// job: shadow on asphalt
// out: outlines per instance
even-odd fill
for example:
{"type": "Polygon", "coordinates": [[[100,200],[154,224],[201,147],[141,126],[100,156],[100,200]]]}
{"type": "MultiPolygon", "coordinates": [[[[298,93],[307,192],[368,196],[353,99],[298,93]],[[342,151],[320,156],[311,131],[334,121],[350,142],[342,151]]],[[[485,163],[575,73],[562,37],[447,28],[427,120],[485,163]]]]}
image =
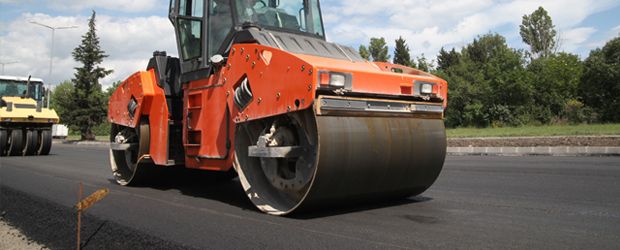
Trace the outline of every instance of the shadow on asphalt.
{"type": "MultiPolygon", "coordinates": [[[[161,168],[157,174],[158,177],[148,182],[134,187],[139,188],[151,188],[163,191],[174,190],[180,191],[184,195],[198,198],[214,200],[244,209],[260,213],[260,211],[248,200],[244,191],[234,171],[230,173],[221,173],[181,168],[161,168]]],[[[389,207],[428,202],[433,200],[432,198],[423,196],[414,196],[414,197],[395,199],[381,199],[367,200],[356,202],[348,202],[343,205],[331,206],[324,207],[307,210],[287,216],[292,219],[308,220],[378,209],[389,207]]],[[[110,182],[116,184],[115,180],[109,179],[110,182]]]]}
{"type": "MultiPolygon", "coordinates": [[[[176,190],[185,195],[193,197],[214,200],[218,201],[247,210],[258,211],[250,201],[246,197],[241,185],[236,177],[233,169],[231,173],[223,173],[189,169],[177,167],[178,168],[160,168],[157,172],[156,177],[146,183],[134,186],[137,188],[151,188],[163,191],[176,190]]],[[[111,183],[116,184],[116,180],[108,179],[111,183]]]]}
{"type": "Polygon", "coordinates": [[[391,207],[429,202],[433,200],[432,198],[423,196],[417,196],[413,197],[396,199],[380,199],[368,200],[357,202],[352,202],[337,206],[325,207],[299,213],[295,213],[288,217],[293,219],[308,220],[328,217],[373,210],[391,207]]]}

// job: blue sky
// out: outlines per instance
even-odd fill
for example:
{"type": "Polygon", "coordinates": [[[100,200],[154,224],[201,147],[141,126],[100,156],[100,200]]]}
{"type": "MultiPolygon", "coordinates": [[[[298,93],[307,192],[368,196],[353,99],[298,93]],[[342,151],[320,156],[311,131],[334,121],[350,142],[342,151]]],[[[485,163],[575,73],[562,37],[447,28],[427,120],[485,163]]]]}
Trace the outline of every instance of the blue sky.
{"type": "MultiPolygon", "coordinates": [[[[324,0],[322,5],[328,40],[357,48],[361,43],[367,43],[370,37],[386,37],[391,50],[395,39],[402,35],[407,41],[414,56],[424,55],[433,60],[438,50],[442,47],[459,49],[480,34],[495,32],[506,37],[511,47],[526,48],[518,35],[518,27],[524,14],[529,14],[539,6],[545,7],[549,12],[560,35],[561,50],[587,57],[590,50],[601,46],[607,41],[620,34],[620,0],[502,0],[498,1],[486,0],[436,1],[424,0],[324,0]]],[[[86,30],[86,20],[93,8],[98,14],[98,30],[103,48],[109,56],[104,65],[116,71],[102,82],[107,85],[114,81],[123,79],[133,72],[144,68],[153,50],[166,50],[173,54],[177,54],[172,28],[167,19],[168,0],[135,0],[131,1],[109,0],[0,0],[0,62],[18,62],[5,65],[5,74],[23,75],[31,74],[55,83],[71,78],[76,64],[71,57],[71,50],[80,43],[80,37],[86,30]],[[58,31],[55,41],[53,75],[48,77],[48,67],[50,55],[50,31],[28,22],[32,20],[55,26],[80,26],[75,29],[58,31]]]]}

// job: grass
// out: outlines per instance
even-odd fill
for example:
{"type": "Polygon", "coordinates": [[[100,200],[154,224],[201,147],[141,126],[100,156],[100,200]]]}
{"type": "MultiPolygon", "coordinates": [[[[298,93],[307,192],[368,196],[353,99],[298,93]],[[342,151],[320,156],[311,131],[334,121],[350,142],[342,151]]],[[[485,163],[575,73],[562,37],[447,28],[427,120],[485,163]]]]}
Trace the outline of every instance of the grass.
{"type": "Polygon", "coordinates": [[[464,128],[448,129],[447,134],[449,138],[484,137],[509,137],[532,136],[564,136],[587,135],[620,135],[620,124],[598,124],[588,125],[590,124],[585,125],[558,125],[536,126],[511,127],[497,128],[485,128],[481,129],[477,128],[464,128]]]}

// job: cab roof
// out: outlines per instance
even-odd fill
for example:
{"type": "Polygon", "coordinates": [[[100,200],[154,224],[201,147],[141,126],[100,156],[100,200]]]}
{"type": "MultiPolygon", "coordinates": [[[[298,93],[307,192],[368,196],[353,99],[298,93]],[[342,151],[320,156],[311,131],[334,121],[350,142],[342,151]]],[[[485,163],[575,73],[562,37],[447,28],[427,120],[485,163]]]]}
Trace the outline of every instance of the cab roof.
{"type": "MultiPolygon", "coordinates": [[[[0,80],[4,80],[17,81],[24,82],[28,81],[28,77],[11,76],[1,75],[0,76],[0,80]]],[[[39,78],[35,78],[33,77],[29,80],[32,82],[43,82],[43,80],[39,78]]]]}

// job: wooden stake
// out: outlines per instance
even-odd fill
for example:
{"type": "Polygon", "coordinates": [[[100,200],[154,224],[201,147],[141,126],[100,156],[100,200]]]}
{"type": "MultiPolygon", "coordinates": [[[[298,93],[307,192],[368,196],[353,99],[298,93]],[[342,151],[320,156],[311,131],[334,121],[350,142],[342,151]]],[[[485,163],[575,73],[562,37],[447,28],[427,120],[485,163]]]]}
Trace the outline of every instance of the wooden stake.
{"type": "MultiPolygon", "coordinates": [[[[77,212],[77,250],[80,250],[81,248],[81,241],[80,237],[81,231],[81,213],[82,213],[81,209],[78,209],[77,212]]],[[[83,185],[81,181],[79,185],[78,197],[78,201],[79,203],[82,199],[83,189],[83,185]]]]}

